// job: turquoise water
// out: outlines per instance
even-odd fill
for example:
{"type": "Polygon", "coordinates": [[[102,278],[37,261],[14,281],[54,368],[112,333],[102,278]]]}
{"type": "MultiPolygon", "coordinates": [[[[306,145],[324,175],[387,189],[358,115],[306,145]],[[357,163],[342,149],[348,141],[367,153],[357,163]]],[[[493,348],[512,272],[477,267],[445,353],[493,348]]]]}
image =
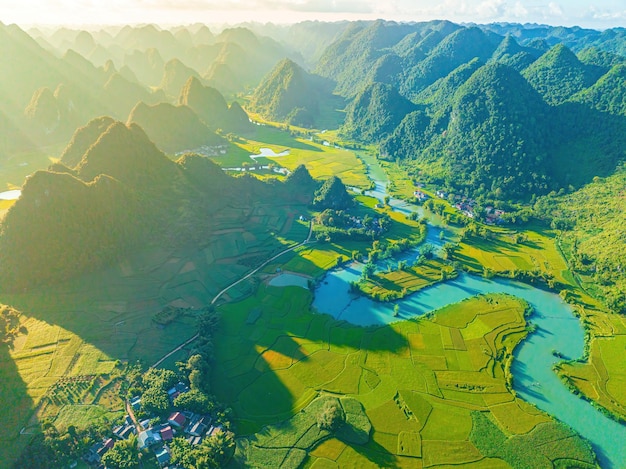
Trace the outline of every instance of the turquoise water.
{"type": "Polygon", "coordinates": [[[536,326],[536,331],[530,334],[516,350],[512,370],[514,378],[514,388],[520,397],[567,424],[591,442],[602,466],[606,468],[626,468],[626,427],[607,417],[588,403],[568,391],[551,369],[558,360],[552,352],[557,350],[565,359],[582,357],[584,333],[578,319],[573,315],[570,306],[563,302],[559,296],[518,282],[502,280],[489,280],[465,274],[454,280],[427,288],[398,302],[400,306],[399,317],[393,317],[394,304],[381,304],[364,297],[353,298],[349,292],[349,282],[358,279],[362,265],[352,265],[344,269],[327,274],[316,290],[313,305],[316,310],[360,326],[388,324],[395,321],[419,316],[478,294],[489,293],[506,293],[526,300],[535,309],[530,321],[536,326]]]}
{"type": "MultiPolygon", "coordinates": [[[[587,402],[573,394],[567,389],[552,370],[553,365],[560,360],[553,355],[554,350],[566,359],[577,359],[583,355],[584,332],[579,321],[573,314],[571,307],[562,301],[558,295],[518,282],[500,279],[490,280],[465,274],[452,281],[435,285],[397,302],[400,307],[398,318],[393,316],[395,304],[377,303],[365,297],[353,297],[349,292],[349,283],[359,279],[362,264],[351,264],[344,269],[332,271],[326,275],[316,289],[313,305],[317,311],[331,315],[338,319],[362,326],[387,324],[398,320],[416,317],[478,294],[491,293],[506,293],[526,300],[533,307],[534,312],[530,319],[537,328],[516,348],[512,371],[514,378],[514,388],[518,396],[570,426],[591,443],[603,468],[626,468],[626,426],[607,417],[587,402]]],[[[372,158],[364,158],[368,166],[368,171],[377,187],[368,193],[382,201],[386,194],[387,179],[380,167],[372,158]]],[[[448,239],[440,240],[439,233],[444,227],[429,225],[427,241],[438,247],[448,239]]],[[[391,207],[404,212],[417,211],[423,216],[422,208],[397,200],[391,200],[391,207]]],[[[413,252],[404,258],[416,257],[413,252]]],[[[431,222],[439,222],[431,217],[431,222]]]]}

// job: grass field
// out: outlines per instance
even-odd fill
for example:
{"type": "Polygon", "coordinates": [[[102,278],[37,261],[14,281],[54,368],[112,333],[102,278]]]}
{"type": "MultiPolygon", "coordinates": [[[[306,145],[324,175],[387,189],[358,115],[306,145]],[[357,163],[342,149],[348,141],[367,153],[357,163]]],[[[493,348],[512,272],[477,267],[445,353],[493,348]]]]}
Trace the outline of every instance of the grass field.
{"type": "Polygon", "coordinates": [[[365,174],[365,168],[362,162],[358,159],[353,151],[315,143],[305,138],[291,136],[287,131],[268,125],[256,126],[255,135],[247,139],[242,139],[234,145],[227,155],[211,158],[222,167],[240,167],[242,163],[254,163],[249,155],[258,154],[261,148],[270,148],[278,153],[289,149],[289,155],[280,157],[264,158],[257,159],[258,163],[266,164],[273,163],[278,166],[293,170],[300,164],[304,164],[314,178],[325,179],[334,175],[339,176],[346,185],[365,188],[369,186],[369,181],[365,174]]]}
{"type": "MultiPolygon", "coordinates": [[[[419,467],[476,463],[487,467],[512,465],[507,456],[480,451],[481,442],[472,440],[473,412],[478,411],[490,416],[499,431],[509,439],[516,435],[526,435],[539,425],[554,425],[548,417],[515,398],[508,385],[507,357],[525,334],[524,304],[513,298],[504,296],[477,297],[446,308],[427,319],[400,322],[386,327],[361,328],[335,321],[332,317],[309,313],[311,294],[304,289],[293,287],[276,288],[262,285],[254,297],[221,306],[223,320],[215,351],[217,359],[213,374],[214,391],[219,398],[232,404],[241,434],[249,434],[248,441],[264,449],[273,424],[281,428],[302,413],[319,393],[328,392],[354,398],[362,405],[372,426],[371,440],[365,444],[346,443],[339,438],[330,438],[312,449],[299,448],[309,454],[293,454],[293,461],[305,461],[306,467],[419,467]],[[245,323],[250,311],[260,307],[261,311],[254,325],[245,323]]],[[[592,453],[579,454],[578,438],[563,441],[564,450],[584,463],[593,462],[592,453]]],[[[270,457],[265,453],[251,456],[256,460],[270,457]]],[[[275,457],[289,458],[286,452],[275,457]]]]}
{"type": "Polygon", "coordinates": [[[359,282],[359,288],[366,296],[377,299],[393,300],[403,298],[408,295],[434,284],[449,279],[455,278],[458,274],[453,267],[438,259],[430,259],[418,265],[409,265],[402,270],[396,269],[389,271],[378,271],[369,278],[359,282]]]}
{"type": "Polygon", "coordinates": [[[594,337],[591,343],[589,357],[587,362],[574,362],[561,364],[557,370],[562,379],[570,386],[577,390],[588,399],[596,402],[610,412],[613,416],[626,422],[626,370],[624,366],[624,353],[626,349],[626,320],[623,316],[595,313],[599,316],[593,323],[593,328],[594,337]],[[600,318],[604,320],[603,329],[598,328],[600,318]]]}
{"type": "Polygon", "coordinates": [[[508,273],[515,270],[522,271],[536,271],[552,275],[554,279],[565,285],[572,285],[572,279],[565,261],[558,250],[554,233],[539,227],[533,227],[521,233],[527,238],[524,242],[515,243],[515,232],[506,228],[489,227],[489,238],[482,238],[478,236],[471,236],[460,243],[458,251],[454,254],[454,259],[459,261],[471,271],[482,273],[486,268],[495,273],[508,273]]]}
{"type": "MultiPolygon", "coordinates": [[[[68,283],[12,295],[4,294],[0,300],[21,312],[20,321],[21,332],[9,346],[2,343],[0,348],[0,399],[8,405],[5,411],[5,424],[0,430],[0,436],[6,443],[0,450],[0,467],[5,467],[29,441],[31,433],[38,433],[41,418],[55,419],[66,406],[81,405],[99,406],[116,411],[120,405],[115,384],[111,384],[123,363],[139,360],[149,365],[194,334],[196,321],[193,312],[180,316],[163,328],[152,320],[166,305],[185,308],[199,308],[207,305],[219,290],[286,246],[302,241],[309,234],[307,225],[298,221],[297,216],[307,208],[299,206],[270,206],[258,205],[245,215],[248,221],[242,225],[240,212],[233,211],[216,215],[214,220],[215,232],[202,249],[173,251],[149,247],[105,271],[83,276],[68,283]],[[27,427],[26,434],[19,434],[22,427],[27,427]]],[[[250,283],[233,290],[226,298],[239,298],[254,291],[254,284],[250,283]]],[[[183,351],[173,357],[165,364],[174,367],[175,361],[185,357],[187,352],[183,351]]]]}
{"type": "Polygon", "coordinates": [[[16,153],[12,155],[0,165],[0,192],[7,190],[16,189],[20,188],[23,184],[26,177],[27,176],[38,170],[43,170],[58,159],[63,150],[64,145],[56,145],[45,149],[36,151],[16,153]]]}

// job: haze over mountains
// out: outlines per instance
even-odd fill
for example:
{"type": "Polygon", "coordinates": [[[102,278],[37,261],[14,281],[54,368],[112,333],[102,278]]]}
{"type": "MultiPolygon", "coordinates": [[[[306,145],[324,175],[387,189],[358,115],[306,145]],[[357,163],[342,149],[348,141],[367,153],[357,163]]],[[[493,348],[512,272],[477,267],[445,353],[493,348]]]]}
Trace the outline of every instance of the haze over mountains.
{"type": "MultiPolygon", "coordinates": [[[[626,29],[618,28],[604,31],[531,25],[501,24],[463,26],[446,21],[399,23],[381,20],[331,23],[309,22],[283,27],[228,28],[216,35],[204,25],[166,30],[153,25],[84,31],[61,28],[50,34],[34,29],[28,33],[16,26],[0,24],[0,42],[3,64],[0,79],[0,162],[15,153],[64,143],[80,128],[53,171],[59,178],[41,174],[29,180],[15,211],[41,200],[46,191],[89,194],[82,201],[101,191],[140,193],[146,188],[158,186],[161,193],[186,171],[163,156],[206,146],[228,145],[225,135],[254,132],[246,110],[270,120],[306,128],[323,129],[330,111],[343,120],[338,134],[347,140],[375,146],[379,157],[400,162],[415,180],[430,181],[456,192],[492,201],[529,202],[552,191],[575,190],[597,177],[611,176],[626,154],[626,29]],[[137,165],[136,179],[130,180],[115,165],[137,165]],[[148,165],[134,159],[150,154],[159,156],[160,165],[148,165]],[[99,152],[116,155],[93,162],[99,152]],[[124,184],[119,191],[109,187],[124,184]]],[[[10,212],[3,223],[3,237],[8,237],[17,216],[10,212]]],[[[110,235],[124,245],[133,243],[133,233],[123,232],[110,235]]],[[[94,265],[109,257],[104,248],[94,265]]]]}

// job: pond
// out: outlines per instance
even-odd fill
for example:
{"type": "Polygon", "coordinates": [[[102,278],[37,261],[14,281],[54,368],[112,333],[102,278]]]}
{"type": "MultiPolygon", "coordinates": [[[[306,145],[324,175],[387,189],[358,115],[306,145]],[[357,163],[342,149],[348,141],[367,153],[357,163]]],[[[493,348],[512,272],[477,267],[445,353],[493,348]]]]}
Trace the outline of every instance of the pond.
{"type": "Polygon", "coordinates": [[[267,283],[271,286],[277,287],[296,286],[301,287],[307,289],[309,288],[309,278],[301,275],[290,273],[282,273],[270,279],[271,280],[267,283]]]}
{"type": "Polygon", "coordinates": [[[290,152],[289,150],[285,150],[279,153],[275,153],[273,149],[267,148],[260,148],[259,153],[259,154],[254,155],[250,155],[250,158],[254,159],[258,158],[269,157],[278,157],[287,156],[291,153],[290,152]]]}
{"type": "MultiPolygon", "coordinates": [[[[603,468],[626,468],[626,427],[603,414],[586,401],[571,393],[552,370],[553,365],[560,360],[552,353],[557,350],[564,359],[577,359],[583,355],[584,332],[579,320],[575,317],[571,308],[558,295],[518,282],[500,279],[487,279],[466,274],[460,275],[457,279],[432,286],[398,301],[399,315],[394,317],[394,303],[378,303],[366,297],[354,297],[350,292],[350,282],[358,280],[363,264],[353,263],[340,270],[334,270],[325,275],[315,291],[313,306],[318,312],[329,314],[338,319],[362,326],[388,324],[395,321],[419,316],[478,294],[505,293],[524,299],[533,307],[534,312],[529,320],[537,327],[516,349],[512,369],[515,390],[520,397],[570,426],[591,443],[603,468]]],[[[386,182],[380,179],[376,181],[376,196],[385,195],[386,182]]],[[[391,201],[393,205],[409,210],[415,209],[409,204],[391,201]]],[[[428,241],[436,244],[439,238],[429,235],[428,241]]],[[[429,227],[429,232],[437,232],[441,229],[429,227]]]]}
{"type": "Polygon", "coordinates": [[[8,191],[0,192],[0,200],[18,200],[21,195],[21,190],[10,190],[8,191]]]}

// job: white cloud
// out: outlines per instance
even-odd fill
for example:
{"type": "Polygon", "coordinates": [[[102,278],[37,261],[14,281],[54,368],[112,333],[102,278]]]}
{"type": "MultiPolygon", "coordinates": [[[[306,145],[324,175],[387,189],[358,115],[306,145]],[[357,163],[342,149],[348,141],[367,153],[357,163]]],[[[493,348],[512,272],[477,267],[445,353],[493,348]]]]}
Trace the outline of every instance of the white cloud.
{"type": "Polygon", "coordinates": [[[417,21],[436,19],[448,19],[459,22],[488,22],[497,21],[538,22],[559,25],[571,25],[576,24],[598,27],[624,26],[626,19],[624,0],[595,0],[592,8],[587,0],[504,0],[236,0],[22,0],[15,2],[0,0],[0,21],[26,23],[117,23],[160,22],[166,24],[224,20],[232,22],[251,21],[297,21],[305,19],[335,20],[340,19],[373,19],[378,17],[398,20],[417,21]]]}

